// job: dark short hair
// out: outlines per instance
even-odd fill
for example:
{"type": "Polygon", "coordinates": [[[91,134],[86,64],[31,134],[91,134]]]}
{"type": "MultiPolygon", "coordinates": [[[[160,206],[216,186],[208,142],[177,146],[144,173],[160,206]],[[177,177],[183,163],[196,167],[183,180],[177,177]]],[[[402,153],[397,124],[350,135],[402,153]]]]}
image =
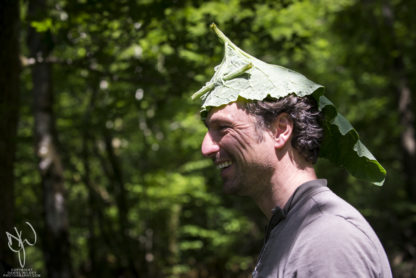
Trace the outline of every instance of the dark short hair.
{"type": "Polygon", "coordinates": [[[322,120],[322,114],[318,109],[317,104],[314,98],[310,96],[300,97],[294,95],[290,95],[278,100],[272,99],[268,99],[261,101],[250,101],[244,103],[243,108],[249,113],[256,116],[258,120],[257,123],[256,128],[270,128],[273,122],[280,113],[287,113],[292,121],[294,126],[293,129],[291,144],[303,157],[307,161],[311,163],[316,163],[319,154],[319,150],[323,137],[323,129],[321,124],[322,120]]]}

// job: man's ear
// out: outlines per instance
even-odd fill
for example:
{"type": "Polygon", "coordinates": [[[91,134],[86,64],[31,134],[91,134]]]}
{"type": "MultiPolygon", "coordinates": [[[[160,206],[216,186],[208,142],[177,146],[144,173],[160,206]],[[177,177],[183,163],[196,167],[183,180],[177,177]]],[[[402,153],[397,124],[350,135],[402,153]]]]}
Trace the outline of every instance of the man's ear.
{"type": "Polygon", "coordinates": [[[286,143],[290,141],[293,130],[293,121],[292,121],[287,113],[282,113],[277,116],[277,117],[273,123],[273,133],[275,144],[274,144],[276,149],[280,149],[284,147],[286,143]]]}

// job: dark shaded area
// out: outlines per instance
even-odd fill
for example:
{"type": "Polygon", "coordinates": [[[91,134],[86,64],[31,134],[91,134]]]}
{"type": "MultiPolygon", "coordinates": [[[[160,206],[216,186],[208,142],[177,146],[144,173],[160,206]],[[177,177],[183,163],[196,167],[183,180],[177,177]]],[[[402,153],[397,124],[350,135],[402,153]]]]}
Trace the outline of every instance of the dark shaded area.
{"type": "Polygon", "coordinates": [[[0,4],[0,41],[2,45],[0,53],[0,63],[2,66],[0,70],[0,116],[1,120],[0,127],[0,180],[1,180],[0,193],[0,273],[7,272],[15,263],[14,254],[10,252],[7,244],[8,240],[5,233],[12,230],[15,219],[14,189],[15,185],[14,174],[14,166],[16,155],[16,139],[19,109],[20,103],[20,95],[19,86],[21,67],[19,59],[19,33],[20,29],[19,10],[19,1],[2,1],[0,4]]]}

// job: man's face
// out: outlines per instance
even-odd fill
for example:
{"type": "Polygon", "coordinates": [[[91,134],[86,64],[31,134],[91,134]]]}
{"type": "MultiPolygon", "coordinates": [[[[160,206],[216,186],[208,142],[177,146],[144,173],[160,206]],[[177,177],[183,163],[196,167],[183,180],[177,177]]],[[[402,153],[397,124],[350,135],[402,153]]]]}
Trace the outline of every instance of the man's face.
{"type": "Polygon", "coordinates": [[[261,193],[270,183],[270,179],[274,171],[275,160],[276,158],[275,154],[273,137],[271,132],[267,130],[255,127],[256,118],[241,108],[241,104],[233,103],[222,107],[212,109],[208,115],[206,122],[208,130],[203,141],[201,149],[203,155],[212,159],[221,172],[221,176],[224,183],[224,192],[242,195],[254,196],[261,193]]]}

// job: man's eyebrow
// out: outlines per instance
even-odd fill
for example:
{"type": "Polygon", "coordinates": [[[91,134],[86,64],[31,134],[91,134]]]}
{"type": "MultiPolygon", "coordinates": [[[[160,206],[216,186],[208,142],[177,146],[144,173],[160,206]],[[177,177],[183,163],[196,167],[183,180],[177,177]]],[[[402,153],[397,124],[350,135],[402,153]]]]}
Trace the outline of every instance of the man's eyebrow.
{"type": "Polygon", "coordinates": [[[215,118],[205,119],[204,123],[207,128],[208,128],[208,125],[212,125],[225,124],[231,124],[230,120],[226,118],[222,117],[217,117],[215,118]]]}

